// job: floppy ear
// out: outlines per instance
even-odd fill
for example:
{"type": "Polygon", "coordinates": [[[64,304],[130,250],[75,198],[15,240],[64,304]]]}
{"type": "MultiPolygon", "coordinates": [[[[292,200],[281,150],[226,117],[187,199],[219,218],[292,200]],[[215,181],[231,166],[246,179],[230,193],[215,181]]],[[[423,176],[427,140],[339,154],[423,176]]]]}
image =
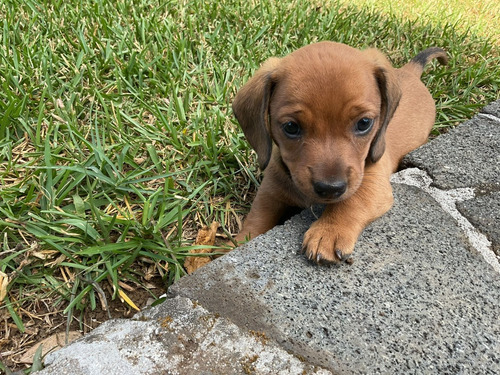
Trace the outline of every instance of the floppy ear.
{"type": "Polygon", "coordinates": [[[272,141],[270,133],[269,116],[269,104],[273,83],[272,74],[276,69],[279,64],[280,59],[276,58],[269,58],[248,82],[240,89],[235,98],[232,105],[233,111],[247,139],[257,154],[260,168],[264,170],[270,160],[272,148],[272,141]]]}
{"type": "Polygon", "coordinates": [[[395,77],[394,69],[382,53],[376,50],[372,49],[365,52],[372,56],[375,61],[374,75],[378,86],[381,97],[380,126],[371,144],[368,156],[368,161],[375,163],[381,158],[385,151],[385,135],[387,127],[399,103],[402,94],[398,82],[396,75],[395,77]]]}

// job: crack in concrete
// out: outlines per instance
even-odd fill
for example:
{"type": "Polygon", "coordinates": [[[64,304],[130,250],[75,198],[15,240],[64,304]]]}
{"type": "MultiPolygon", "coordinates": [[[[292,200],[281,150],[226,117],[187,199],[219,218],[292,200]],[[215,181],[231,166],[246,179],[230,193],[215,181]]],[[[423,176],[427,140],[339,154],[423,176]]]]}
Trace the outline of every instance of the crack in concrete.
{"type": "Polygon", "coordinates": [[[475,197],[474,189],[470,188],[460,188],[448,190],[442,190],[431,186],[432,178],[424,171],[417,168],[408,168],[394,174],[391,178],[391,182],[395,183],[404,184],[417,187],[424,191],[433,197],[447,213],[455,219],[458,225],[466,235],[470,243],[499,274],[500,272],[500,264],[496,255],[491,249],[491,243],[484,234],[480,233],[469,221],[469,220],[460,213],[456,207],[456,203],[465,200],[471,199],[475,197]]]}
{"type": "Polygon", "coordinates": [[[483,117],[500,123],[500,118],[497,117],[493,115],[484,113],[482,113],[478,114],[479,117],[483,117]]]}

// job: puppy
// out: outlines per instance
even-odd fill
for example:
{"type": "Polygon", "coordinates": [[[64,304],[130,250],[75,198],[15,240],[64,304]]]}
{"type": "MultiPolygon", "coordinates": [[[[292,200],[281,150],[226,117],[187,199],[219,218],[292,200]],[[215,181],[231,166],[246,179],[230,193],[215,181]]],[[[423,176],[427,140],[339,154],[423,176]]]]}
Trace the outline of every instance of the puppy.
{"type": "Polygon", "coordinates": [[[420,80],[425,64],[435,57],[443,64],[447,63],[446,53],[440,48],[430,48],[422,52],[400,69],[393,68],[383,54],[374,49],[361,51],[342,44],[331,42],[320,42],[299,49],[285,57],[269,59],[241,89],[234,98],[233,111],[247,139],[256,152],[264,177],[248,215],[236,240],[241,241],[266,232],[277,224],[290,207],[306,208],[314,204],[326,204],[323,214],[304,235],[303,247],[306,257],[318,263],[337,263],[349,257],[361,232],[368,224],[388,211],[394,202],[389,178],[405,154],[425,143],[435,121],[435,104],[427,89],[420,80]]]}

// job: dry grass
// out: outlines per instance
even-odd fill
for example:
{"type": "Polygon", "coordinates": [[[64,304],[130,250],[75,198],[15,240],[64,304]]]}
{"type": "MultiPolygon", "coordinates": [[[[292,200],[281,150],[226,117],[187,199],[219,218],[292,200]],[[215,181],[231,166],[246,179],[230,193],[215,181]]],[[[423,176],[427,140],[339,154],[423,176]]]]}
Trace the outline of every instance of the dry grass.
{"type": "Polygon", "coordinates": [[[479,36],[490,39],[495,44],[500,45],[500,2],[493,0],[423,0],[353,0],[348,3],[360,6],[365,6],[384,13],[409,20],[416,20],[420,23],[428,23],[439,24],[450,23],[458,30],[464,31],[469,31],[479,36]]]}

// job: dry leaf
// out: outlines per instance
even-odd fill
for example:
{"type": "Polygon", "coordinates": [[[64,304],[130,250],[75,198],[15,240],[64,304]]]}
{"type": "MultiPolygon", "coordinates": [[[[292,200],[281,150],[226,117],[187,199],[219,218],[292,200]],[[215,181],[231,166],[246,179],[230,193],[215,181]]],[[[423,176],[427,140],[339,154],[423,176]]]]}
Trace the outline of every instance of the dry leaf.
{"type": "MultiPolygon", "coordinates": [[[[215,242],[216,233],[220,223],[213,221],[210,227],[204,227],[198,232],[196,240],[194,245],[202,245],[213,246],[215,242]]],[[[201,257],[197,256],[198,257],[186,257],[184,264],[184,266],[188,274],[191,274],[199,268],[209,263],[212,259],[208,256],[201,257]]],[[[195,254],[206,253],[212,253],[213,249],[207,248],[203,248],[201,249],[194,249],[189,252],[195,254]]]]}
{"type": "MultiPolygon", "coordinates": [[[[36,351],[41,344],[42,346],[42,356],[45,356],[49,351],[57,350],[65,346],[65,332],[61,332],[52,335],[38,342],[28,349],[20,359],[20,362],[29,364],[33,363],[33,359],[36,351]]],[[[81,332],[75,331],[70,331],[68,337],[68,344],[72,342],[78,338],[82,336],[81,332]]]]}
{"type": "Polygon", "coordinates": [[[66,256],[63,254],[61,254],[58,258],[53,261],[47,263],[45,264],[49,267],[59,266],[62,262],[66,260],[66,256]]]}
{"type": "Polygon", "coordinates": [[[53,250],[43,250],[39,251],[34,251],[30,254],[37,258],[43,260],[47,260],[53,258],[53,254],[54,255],[59,253],[59,251],[53,250]]]}
{"type": "Polygon", "coordinates": [[[2,303],[7,294],[7,287],[9,283],[9,278],[4,272],[0,271],[0,304],[2,303]]]}
{"type": "Polygon", "coordinates": [[[130,286],[127,284],[121,281],[118,281],[119,286],[120,286],[124,289],[130,292],[133,291],[137,290],[136,289],[135,287],[130,286]]]}

